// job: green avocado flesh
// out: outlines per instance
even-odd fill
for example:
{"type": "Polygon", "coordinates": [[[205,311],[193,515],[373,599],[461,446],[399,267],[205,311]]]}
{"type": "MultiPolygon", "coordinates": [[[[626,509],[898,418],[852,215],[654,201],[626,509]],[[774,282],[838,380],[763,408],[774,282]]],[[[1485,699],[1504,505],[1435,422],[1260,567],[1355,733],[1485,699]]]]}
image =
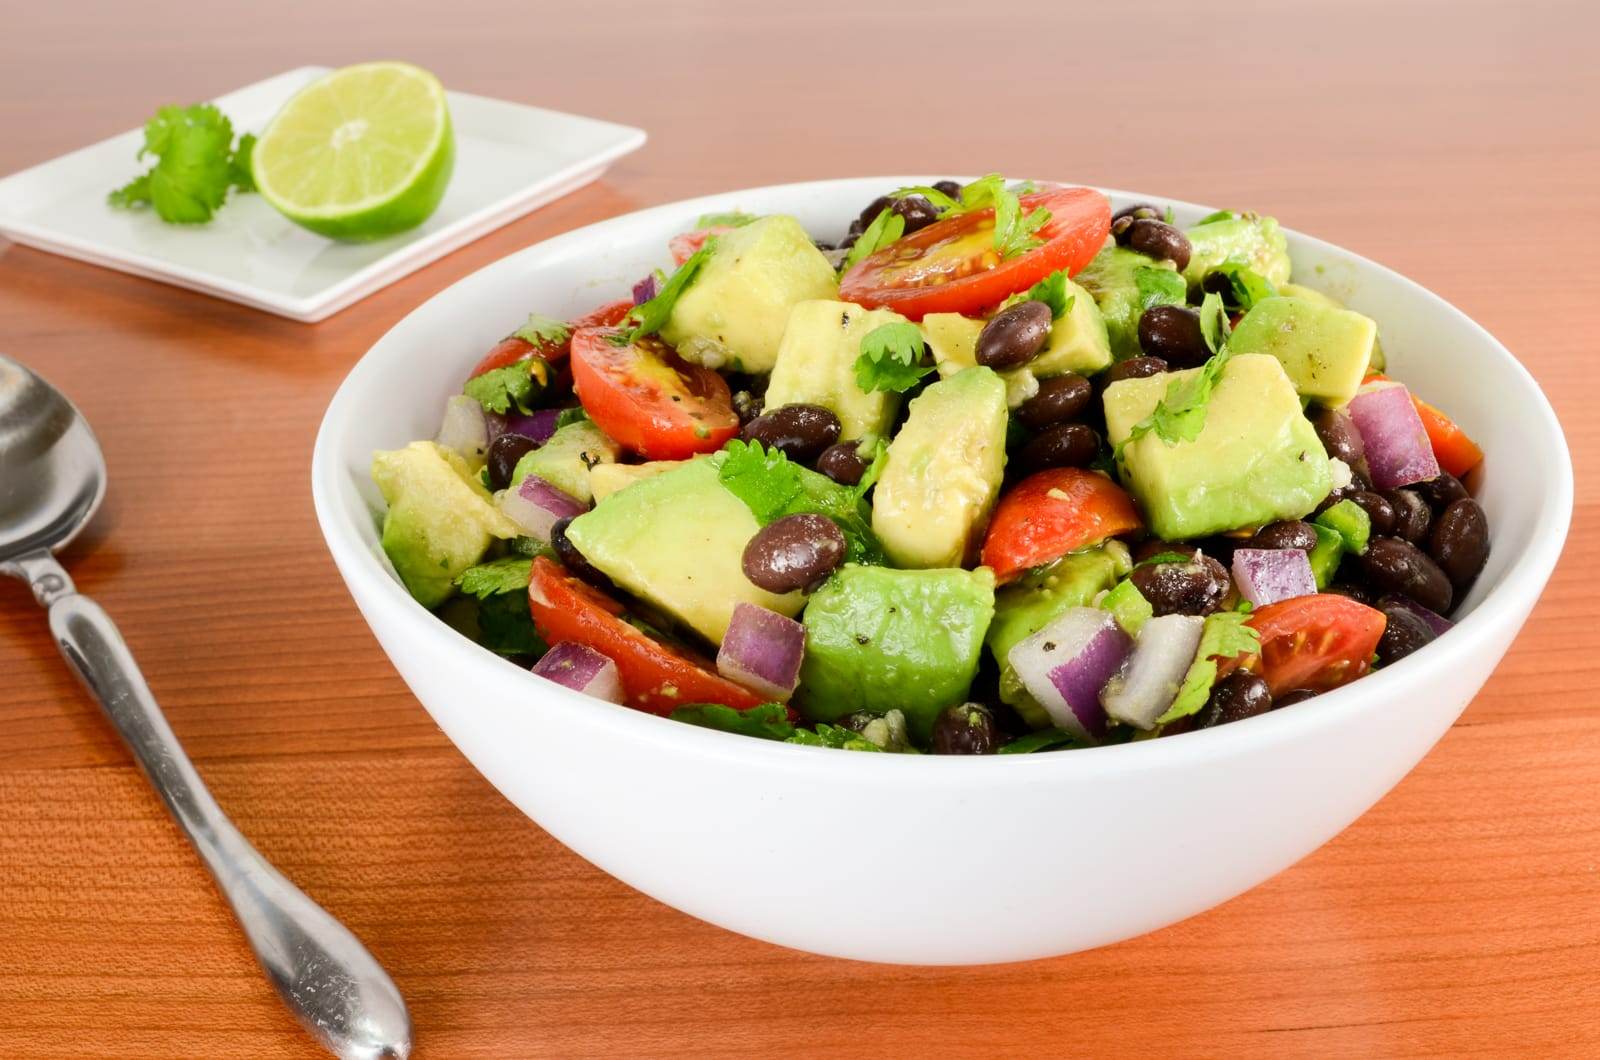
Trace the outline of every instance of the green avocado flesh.
{"type": "Polygon", "coordinates": [[[1362,314],[1303,297],[1278,297],[1261,300],[1243,316],[1227,342],[1233,352],[1272,354],[1282,365],[1301,396],[1331,407],[1343,405],[1353,398],[1369,368],[1376,335],[1376,323],[1362,314]]]}
{"type": "Polygon", "coordinates": [[[1159,262],[1143,254],[1119,246],[1108,240],[1105,246],[1075,278],[1077,283],[1093,297],[1102,316],[1111,352],[1119,359],[1138,356],[1142,353],[1137,336],[1139,318],[1146,307],[1135,270],[1142,268],[1158,268],[1172,270],[1171,261],[1159,262]]]}
{"type": "Polygon", "coordinates": [[[495,538],[515,538],[521,531],[495,508],[491,497],[461,455],[430,441],[416,441],[401,450],[376,452],[370,472],[388,506],[383,522],[381,546],[410,594],[426,607],[435,607],[454,593],[454,579],[481,559],[495,538]]]}
{"type": "Polygon", "coordinates": [[[624,589],[658,606],[714,643],[721,641],[736,604],[746,601],[791,617],[798,613],[804,601],[800,593],[776,595],[757,588],[744,575],[741,563],[743,550],[759,528],[748,507],[721,484],[715,464],[709,458],[699,457],[634,483],[607,496],[593,510],[574,519],[565,532],[568,539],[590,563],[624,589]]]}
{"type": "MultiPolygon", "coordinates": [[[[1204,427],[1194,441],[1166,442],[1153,431],[1126,445],[1123,452],[1124,481],[1145,512],[1148,528],[1156,537],[1177,541],[1304,516],[1326,497],[1332,488],[1330,460],[1304,412],[1293,384],[1276,358],[1263,354],[1236,354],[1226,363],[1208,404],[1204,427]]],[[[1113,382],[1103,396],[1109,441],[1118,446],[1128,438],[1134,426],[1152,413],[1174,378],[1184,378],[1202,369],[1113,382]]]]}
{"type": "Polygon", "coordinates": [[[887,433],[900,406],[900,394],[889,391],[863,392],[857,384],[854,370],[863,337],[883,324],[904,323],[906,318],[890,310],[868,310],[854,304],[828,299],[817,299],[797,303],[789,313],[765,397],[765,407],[769,410],[792,404],[815,404],[832,410],[841,422],[841,438],[852,440],[887,433]]]}
{"type": "Polygon", "coordinates": [[[1210,271],[1225,263],[1233,263],[1247,266],[1276,286],[1289,282],[1291,266],[1286,238],[1274,218],[1246,214],[1189,227],[1185,233],[1191,244],[1191,256],[1182,274],[1190,287],[1197,286],[1210,271]]]}
{"type": "Polygon", "coordinates": [[[595,467],[614,463],[620,452],[619,446],[591,422],[581,421],[561,428],[543,445],[525,454],[518,462],[513,471],[511,482],[516,485],[529,475],[535,475],[585,504],[592,502],[591,470],[595,467]]]}
{"type": "Polygon", "coordinates": [[[939,711],[965,701],[994,609],[994,577],[988,569],[901,570],[847,564],[811,597],[803,618],[808,642],[796,704],[809,719],[830,722],[857,711],[881,714],[891,709],[904,710],[910,730],[920,740],[927,740],[939,711]]]}
{"type": "Polygon", "coordinates": [[[688,360],[718,369],[763,373],[773,371],[790,310],[801,301],[837,298],[838,286],[835,271],[794,217],[777,215],[762,218],[718,237],[710,257],[675,304],[660,336],[688,360]]]}

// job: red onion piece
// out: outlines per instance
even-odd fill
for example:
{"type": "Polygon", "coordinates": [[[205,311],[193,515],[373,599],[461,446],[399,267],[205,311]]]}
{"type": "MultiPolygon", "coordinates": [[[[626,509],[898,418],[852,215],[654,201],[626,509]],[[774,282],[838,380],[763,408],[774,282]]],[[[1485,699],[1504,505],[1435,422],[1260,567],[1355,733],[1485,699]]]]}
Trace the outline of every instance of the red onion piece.
{"type": "Polygon", "coordinates": [[[1297,549],[1262,549],[1240,548],[1234,551],[1232,561],[1232,576],[1241,594],[1255,606],[1264,606],[1281,600],[1317,593],[1317,587],[1307,552],[1297,549]]]}
{"type": "Polygon", "coordinates": [[[1148,619],[1141,629],[1132,654],[1123,667],[1103,688],[1100,698],[1107,715],[1117,720],[1148,730],[1172,704],[1194,659],[1203,631],[1204,619],[1197,616],[1171,614],[1148,619]]]}
{"type": "Polygon", "coordinates": [[[635,284],[632,289],[632,299],[634,305],[640,305],[656,297],[659,292],[660,284],[657,274],[653,272],[644,279],[635,284]]]}
{"type": "Polygon", "coordinates": [[[1362,390],[1349,402],[1347,412],[1361,435],[1371,478],[1376,489],[1391,489],[1436,478],[1440,469],[1424,426],[1408,391],[1402,384],[1391,383],[1362,390]]]}
{"type": "Polygon", "coordinates": [[[586,506],[568,494],[536,475],[527,475],[516,488],[503,491],[496,496],[500,511],[528,535],[549,542],[551,528],[560,519],[577,516],[587,511],[586,506]]]}
{"type": "Polygon", "coordinates": [[[556,429],[556,423],[564,409],[539,409],[531,414],[514,414],[503,417],[497,417],[500,421],[499,430],[491,435],[491,441],[501,434],[515,434],[527,437],[542,445],[551,437],[556,429]]]}
{"type": "Polygon", "coordinates": [[[1105,733],[1106,719],[1098,697],[1103,686],[1121,667],[1132,647],[1132,640],[1121,630],[1110,613],[1093,607],[1078,607],[1069,609],[1043,629],[1012,647],[1007,660],[1028,692],[1038,700],[1056,725],[1084,739],[1096,740],[1105,733]]]}
{"type": "Polygon", "coordinates": [[[1380,609],[1394,607],[1408,611],[1414,614],[1433,630],[1435,636],[1441,636],[1453,628],[1454,622],[1403,595],[1389,593],[1377,602],[1380,609]]]}
{"type": "Polygon", "coordinates": [[[453,450],[475,465],[481,465],[485,459],[489,442],[489,427],[484,410],[477,400],[462,393],[448,398],[436,442],[443,447],[453,450]]]}
{"type": "Polygon", "coordinates": [[[564,642],[554,645],[532,668],[532,672],[567,688],[613,703],[621,704],[625,700],[618,670],[613,660],[590,647],[574,642],[564,642]]]}
{"type": "Polygon", "coordinates": [[[801,623],[755,604],[740,602],[735,607],[716,659],[717,670],[723,676],[776,701],[786,702],[796,690],[804,654],[805,630],[801,623]]]}

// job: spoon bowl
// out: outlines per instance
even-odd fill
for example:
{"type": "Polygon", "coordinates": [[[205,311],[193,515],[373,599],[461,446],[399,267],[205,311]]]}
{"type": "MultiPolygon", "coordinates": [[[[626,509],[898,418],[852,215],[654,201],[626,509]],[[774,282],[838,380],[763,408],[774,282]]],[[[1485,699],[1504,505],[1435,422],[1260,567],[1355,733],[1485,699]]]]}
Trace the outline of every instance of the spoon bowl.
{"type": "Polygon", "coordinates": [[[0,562],[42,549],[57,551],[72,541],[95,514],[105,496],[107,475],[102,452],[88,424],[64,396],[20,364],[0,354],[0,562]]]}

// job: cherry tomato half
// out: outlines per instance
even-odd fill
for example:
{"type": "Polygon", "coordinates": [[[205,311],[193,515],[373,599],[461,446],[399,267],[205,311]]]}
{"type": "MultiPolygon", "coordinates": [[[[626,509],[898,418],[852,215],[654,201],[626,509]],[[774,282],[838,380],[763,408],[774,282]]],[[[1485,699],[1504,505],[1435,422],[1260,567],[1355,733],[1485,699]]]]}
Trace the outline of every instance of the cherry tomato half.
{"type": "Polygon", "coordinates": [[[1088,188],[1061,188],[1020,196],[1022,212],[1041,207],[1051,211],[1050,221],[1036,233],[1044,245],[1002,262],[993,246],[994,210],[979,210],[935,222],[864,258],[841,279],[841,299],[871,308],[888,307],[915,321],[932,312],[976,314],[1061,269],[1075,275],[1099,252],[1109,232],[1110,206],[1104,195],[1088,188]]]}
{"type": "Polygon", "coordinates": [[[732,407],[729,386],[716,371],[682,361],[670,347],[651,336],[623,346],[613,341],[617,328],[580,328],[573,333],[571,348],[574,385],[582,405],[594,422],[617,443],[649,460],[675,460],[717,450],[739,430],[739,420],[732,407]]]}
{"type": "Polygon", "coordinates": [[[1387,623],[1385,614],[1339,594],[1314,594],[1284,600],[1256,610],[1246,622],[1260,634],[1261,647],[1259,658],[1243,664],[1261,674],[1274,697],[1295,689],[1330,690],[1365,674],[1387,623]]]}
{"type": "Polygon", "coordinates": [[[716,703],[743,710],[761,704],[761,697],[715,673],[709,663],[687,650],[652,638],[623,619],[624,607],[606,594],[569,574],[562,566],[546,557],[538,557],[533,562],[529,588],[530,609],[535,628],[548,643],[577,642],[610,657],[617,666],[629,706],[663,715],[683,706],[696,703],[716,703]]]}
{"type": "MultiPolygon", "coordinates": [[[[514,364],[536,354],[548,361],[557,361],[568,356],[569,342],[535,344],[514,335],[504,338],[486,354],[474,368],[469,378],[474,378],[487,372],[514,364]]],[[[571,329],[617,325],[632,307],[631,300],[623,300],[602,306],[570,323],[571,329]]]]}
{"type": "Polygon", "coordinates": [[[1123,489],[1104,475],[1078,468],[1054,468],[1034,473],[1003,494],[988,528],[982,551],[982,562],[991,568],[1000,582],[1009,581],[1025,571],[1115,535],[1137,529],[1142,525],[1133,501],[1123,489]]]}
{"type": "Polygon", "coordinates": [[[734,231],[734,227],[723,225],[714,225],[674,236],[669,242],[669,251],[676,265],[681,266],[695,253],[700,250],[709,238],[734,231]]]}

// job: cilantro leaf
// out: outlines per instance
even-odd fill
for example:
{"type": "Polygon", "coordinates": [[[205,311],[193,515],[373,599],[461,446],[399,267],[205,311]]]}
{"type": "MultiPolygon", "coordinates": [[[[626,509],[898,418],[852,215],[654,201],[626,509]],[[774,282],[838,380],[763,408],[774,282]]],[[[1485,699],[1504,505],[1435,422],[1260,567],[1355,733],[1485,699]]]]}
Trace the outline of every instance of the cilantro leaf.
{"type": "Polygon", "coordinates": [[[501,592],[486,598],[478,605],[477,617],[479,644],[501,655],[542,655],[548,648],[532,623],[528,592],[501,592]]]}
{"type": "Polygon", "coordinates": [[[187,107],[163,106],[144,128],[144,142],[137,157],[154,156],[157,162],[146,174],[109,194],[107,202],[118,208],[135,208],[149,204],[164,222],[192,225],[209,221],[234,186],[249,191],[255,186],[248,166],[255,138],[247,135],[234,150],[232,122],[213,105],[202,104],[187,107]]]}
{"type": "Polygon", "coordinates": [[[888,451],[887,442],[881,438],[876,438],[873,444],[873,458],[852,490],[859,501],[880,478],[887,459],[888,451]]]}
{"type": "Polygon", "coordinates": [[[815,727],[815,731],[804,729],[796,729],[784,742],[809,746],[826,747],[854,751],[883,752],[881,748],[853,730],[840,726],[818,723],[815,727]]]}
{"type": "Polygon", "coordinates": [[[1213,293],[1206,293],[1199,311],[1202,335],[1210,351],[1215,355],[1222,349],[1231,330],[1227,314],[1220,296],[1213,293]]]}
{"type": "Polygon", "coordinates": [[[611,339],[617,345],[627,345],[643,337],[657,333],[667,322],[675,304],[713,254],[718,241],[712,236],[669,277],[654,297],[630,310],[622,323],[622,331],[611,339]]]}
{"type": "Polygon", "coordinates": [[[526,591],[531,577],[531,559],[511,556],[470,567],[457,576],[455,583],[461,590],[482,600],[497,594],[526,591]]]}
{"type": "Polygon", "coordinates": [[[577,423],[583,423],[592,422],[583,406],[579,405],[561,410],[555,422],[554,430],[559,430],[564,427],[577,423]]]}
{"type": "Polygon", "coordinates": [[[530,313],[527,322],[520,328],[513,332],[513,336],[536,346],[559,346],[569,340],[571,335],[571,327],[564,322],[536,313],[530,313]]]}
{"type": "Polygon", "coordinates": [[[1182,305],[1186,303],[1187,291],[1186,284],[1181,274],[1173,270],[1150,266],[1135,266],[1133,274],[1138,293],[1141,312],[1159,305],[1182,305]]]}
{"type": "Polygon", "coordinates": [[[941,211],[941,217],[993,207],[994,213],[994,246],[1002,259],[1015,257],[1044,243],[1033,234],[1051,219],[1050,211],[1041,207],[1023,213],[1017,193],[1006,186],[1000,174],[992,173],[962,187],[959,208],[941,211]]]}
{"type": "Polygon", "coordinates": [[[1069,747],[1077,742],[1077,738],[1071,733],[1060,729],[1051,728],[1026,734],[1011,741],[998,749],[998,754],[1022,754],[1053,750],[1062,747],[1069,747]]]}
{"type": "Polygon", "coordinates": [[[1195,713],[1205,705],[1217,676],[1217,659],[1229,659],[1260,652],[1260,638],[1256,630],[1246,624],[1250,614],[1236,611],[1221,611],[1206,617],[1195,659],[1191,664],[1177,695],[1168,710],[1157,719],[1157,724],[1164,724],[1195,713]]]}
{"type": "Polygon", "coordinates": [[[1214,354],[1203,366],[1169,382],[1164,396],[1150,415],[1136,425],[1116,449],[1119,459],[1126,446],[1152,432],[1169,445],[1196,439],[1205,427],[1207,405],[1231,353],[1226,346],[1227,327],[1226,314],[1217,295],[1208,293],[1200,310],[1202,332],[1214,354]]]}
{"type": "Polygon", "coordinates": [[[557,558],[553,548],[550,544],[535,537],[524,535],[519,535],[511,540],[510,547],[516,555],[530,559],[542,556],[549,558],[557,558]]]}
{"type": "Polygon", "coordinates": [[[839,526],[846,540],[847,562],[882,564],[882,549],[871,529],[867,510],[854,487],[844,486],[790,462],[782,451],[735,439],[719,455],[719,482],[749,507],[757,522],[763,526],[786,515],[812,512],[829,517],[839,526]]]}
{"type": "Polygon", "coordinates": [[[920,185],[901,188],[891,192],[889,197],[897,199],[912,197],[923,197],[935,207],[941,219],[961,210],[961,202],[932,186],[920,185]]]}
{"type": "Polygon", "coordinates": [[[863,392],[882,391],[905,392],[935,369],[921,364],[924,343],[921,331],[916,325],[905,322],[894,322],[881,325],[864,335],[860,343],[860,353],[854,365],[856,383],[863,392]]]}
{"type": "Polygon", "coordinates": [[[1196,222],[1196,227],[1214,222],[1234,219],[1238,214],[1231,210],[1227,209],[1222,209],[1207,215],[1196,222]]]}
{"type": "Polygon", "coordinates": [[[1269,280],[1247,266],[1236,262],[1225,262],[1212,270],[1212,274],[1223,274],[1229,282],[1230,301],[1246,312],[1260,301],[1278,295],[1278,290],[1269,280]]]}
{"type": "Polygon", "coordinates": [[[544,360],[535,356],[481,374],[469,380],[463,387],[463,393],[479,402],[486,411],[504,415],[510,412],[513,405],[523,414],[532,413],[532,403],[541,391],[546,371],[544,360]]]}
{"type": "Polygon", "coordinates": [[[1067,275],[1065,270],[1057,270],[1033,285],[1022,300],[1041,301],[1051,308],[1052,319],[1058,319],[1072,310],[1075,303],[1075,295],[1068,295],[1066,291],[1067,275]]]}
{"type": "Polygon", "coordinates": [[[733,228],[745,226],[757,220],[757,216],[741,211],[702,214],[695,222],[695,230],[713,227],[728,227],[733,228]]]}
{"type": "Polygon", "coordinates": [[[669,715],[669,719],[690,724],[748,736],[778,741],[784,741],[795,734],[796,729],[788,719],[787,709],[782,703],[765,703],[743,711],[719,704],[693,704],[675,709],[669,715]]]}
{"type": "Polygon", "coordinates": [[[903,236],[905,227],[905,218],[886,206],[873,220],[851,246],[840,266],[840,273],[847,272],[857,264],[878,250],[895,242],[903,236]]]}

